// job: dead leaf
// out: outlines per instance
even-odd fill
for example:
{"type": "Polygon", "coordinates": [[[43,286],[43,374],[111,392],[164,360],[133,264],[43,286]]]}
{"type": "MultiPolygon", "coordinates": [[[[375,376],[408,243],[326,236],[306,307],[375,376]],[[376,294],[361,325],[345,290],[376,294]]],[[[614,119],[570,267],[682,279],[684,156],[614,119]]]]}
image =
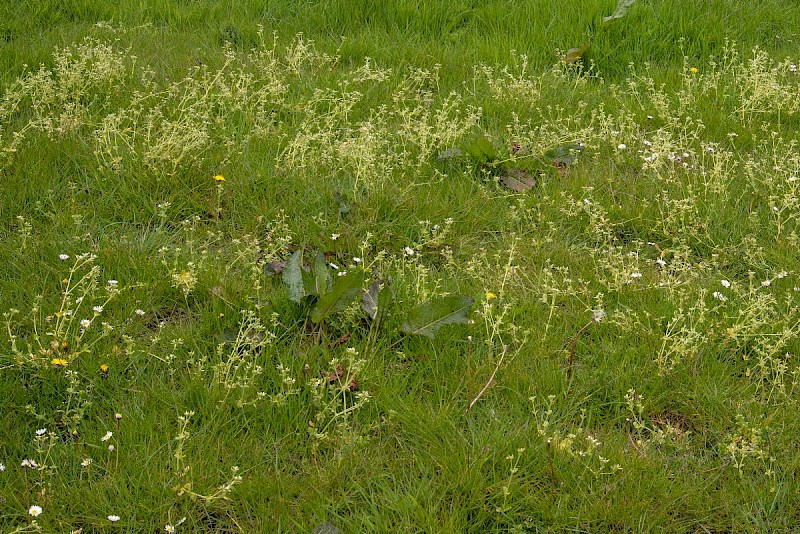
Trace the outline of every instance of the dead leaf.
{"type": "Polygon", "coordinates": [[[563,57],[562,60],[567,64],[574,64],[582,61],[584,55],[589,49],[589,44],[584,44],[579,47],[569,49],[563,57]]]}
{"type": "Polygon", "coordinates": [[[499,182],[506,187],[516,192],[524,192],[533,188],[536,184],[535,178],[521,169],[513,168],[509,168],[499,177],[499,182]]]}

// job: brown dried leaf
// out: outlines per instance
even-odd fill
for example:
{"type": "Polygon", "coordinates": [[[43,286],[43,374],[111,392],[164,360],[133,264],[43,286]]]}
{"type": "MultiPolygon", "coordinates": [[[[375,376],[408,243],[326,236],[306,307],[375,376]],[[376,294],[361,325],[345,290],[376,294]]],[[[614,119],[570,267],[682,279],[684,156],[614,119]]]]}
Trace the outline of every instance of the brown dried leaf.
{"type": "Polygon", "coordinates": [[[535,178],[521,169],[513,168],[509,168],[499,178],[500,183],[506,187],[516,192],[524,192],[533,188],[536,184],[535,178]]]}

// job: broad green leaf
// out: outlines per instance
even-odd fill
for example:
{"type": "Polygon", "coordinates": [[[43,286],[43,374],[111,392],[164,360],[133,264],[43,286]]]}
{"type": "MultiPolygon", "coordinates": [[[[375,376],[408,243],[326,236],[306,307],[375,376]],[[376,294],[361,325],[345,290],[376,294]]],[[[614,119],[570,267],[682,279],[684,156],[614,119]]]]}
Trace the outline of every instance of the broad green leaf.
{"type": "Polygon", "coordinates": [[[629,9],[637,0],[617,0],[617,5],[616,9],[612,15],[607,17],[603,17],[603,23],[609,22],[613,20],[621,18],[626,15],[629,9]]]}
{"type": "Polygon", "coordinates": [[[287,287],[289,299],[299,304],[306,295],[303,281],[302,260],[303,249],[300,248],[292,254],[283,270],[282,278],[287,287]]]}
{"type": "Polygon", "coordinates": [[[320,296],[311,314],[311,320],[316,323],[333,313],[342,311],[358,298],[362,291],[363,275],[358,272],[351,272],[344,276],[337,277],[330,292],[320,296]]]}
{"type": "Polygon", "coordinates": [[[400,328],[405,332],[411,334],[419,334],[434,339],[436,333],[442,326],[452,324],[466,324],[468,320],[468,314],[475,299],[462,295],[457,295],[432,299],[418,306],[411,311],[407,320],[400,328]]]}
{"type": "Polygon", "coordinates": [[[321,251],[317,251],[314,268],[315,294],[320,296],[330,291],[331,287],[331,278],[326,263],[325,256],[321,251]]]}
{"type": "Polygon", "coordinates": [[[477,162],[490,162],[497,159],[497,152],[491,141],[486,136],[482,136],[469,141],[464,150],[477,162]]]}

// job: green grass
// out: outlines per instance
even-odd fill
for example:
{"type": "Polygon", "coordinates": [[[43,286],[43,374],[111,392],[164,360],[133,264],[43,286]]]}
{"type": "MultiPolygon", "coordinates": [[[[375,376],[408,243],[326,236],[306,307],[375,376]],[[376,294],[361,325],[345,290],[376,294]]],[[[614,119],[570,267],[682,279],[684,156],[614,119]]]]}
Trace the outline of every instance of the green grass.
{"type": "Polygon", "coordinates": [[[344,532],[791,532],[800,522],[797,391],[800,330],[798,243],[800,7],[788,2],[636,2],[625,18],[603,25],[615,2],[276,2],[146,1],[131,5],[76,0],[17,3],[0,8],[0,310],[4,311],[0,347],[0,527],[3,531],[86,532],[310,532],[327,522],[344,532]],[[376,321],[354,301],[313,322],[314,294],[296,303],[284,282],[300,271],[268,275],[301,248],[310,264],[320,250],[335,289],[339,270],[360,273],[362,290],[377,277],[385,282],[376,321]],[[408,333],[416,309],[451,294],[474,298],[468,323],[444,326],[433,338],[408,333]],[[559,59],[564,50],[591,42],[583,63],[569,67],[559,59]],[[508,173],[536,181],[531,189],[517,193],[502,185],[508,173]]]}

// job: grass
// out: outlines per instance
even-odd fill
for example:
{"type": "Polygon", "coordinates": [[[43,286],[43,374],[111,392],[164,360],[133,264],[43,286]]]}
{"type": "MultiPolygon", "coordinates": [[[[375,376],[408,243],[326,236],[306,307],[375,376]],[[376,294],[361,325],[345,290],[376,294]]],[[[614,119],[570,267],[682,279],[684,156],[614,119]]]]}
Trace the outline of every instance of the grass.
{"type": "Polygon", "coordinates": [[[800,323],[798,267],[798,39],[800,7],[779,2],[636,2],[624,18],[604,25],[614,2],[302,2],[144,2],[130,6],[75,0],[31,2],[0,8],[0,181],[0,309],[5,312],[0,343],[0,527],[7,532],[310,532],[322,525],[344,532],[771,532],[797,529],[800,415],[796,412],[800,323]],[[375,319],[359,304],[365,289],[382,279],[375,319]],[[583,63],[566,65],[563,52],[591,42],[583,63]],[[434,333],[420,326],[423,313],[452,322],[434,333]],[[454,295],[471,304],[469,313],[441,311],[454,295]],[[510,176],[527,182],[519,192],[508,188],[510,176]],[[304,250],[306,271],[290,258],[304,250]]]}

